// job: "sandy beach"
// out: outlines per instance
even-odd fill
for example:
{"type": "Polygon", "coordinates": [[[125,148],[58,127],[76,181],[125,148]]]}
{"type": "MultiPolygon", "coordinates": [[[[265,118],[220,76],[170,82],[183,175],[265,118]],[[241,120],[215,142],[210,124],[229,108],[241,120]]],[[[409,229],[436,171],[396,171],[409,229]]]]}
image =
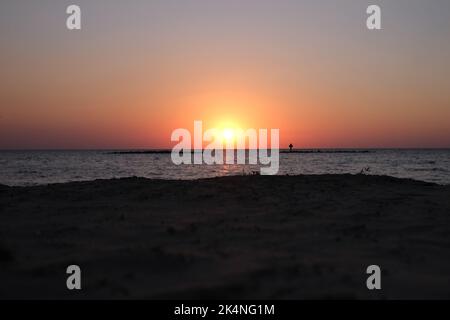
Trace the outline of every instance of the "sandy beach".
{"type": "Polygon", "coordinates": [[[30,187],[0,187],[0,298],[63,299],[124,298],[129,299],[261,298],[288,299],[346,298],[363,299],[450,298],[450,186],[379,176],[355,175],[320,175],[314,176],[238,176],[189,181],[155,180],[136,178],[91,181],[30,187]],[[82,291],[66,290],[66,266],[76,264],[82,268],[82,291]],[[366,287],[366,266],[378,264],[382,270],[382,291],[369,291],[366,287]]]}

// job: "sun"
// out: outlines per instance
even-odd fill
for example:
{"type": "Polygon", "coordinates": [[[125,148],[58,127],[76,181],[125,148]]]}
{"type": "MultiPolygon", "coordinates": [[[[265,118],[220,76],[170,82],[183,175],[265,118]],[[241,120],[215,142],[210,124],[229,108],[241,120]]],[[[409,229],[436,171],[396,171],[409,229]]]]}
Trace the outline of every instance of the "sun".
{"type": "Polygon", "coordinates": [[[216,124],[216,132],[215,136],[217,141],[221,141],[224,144],[231,146],[235,144],[238,137],[240,128],[239,124],[235,121],[229,120],[222,120],[216,124]]]}
{"type": "Polygon", "coordinates": [[[232,129],[224,129],[222,134],[225,141],[226,142],[232,142],[234,138],[234,130],[232,129]]]}

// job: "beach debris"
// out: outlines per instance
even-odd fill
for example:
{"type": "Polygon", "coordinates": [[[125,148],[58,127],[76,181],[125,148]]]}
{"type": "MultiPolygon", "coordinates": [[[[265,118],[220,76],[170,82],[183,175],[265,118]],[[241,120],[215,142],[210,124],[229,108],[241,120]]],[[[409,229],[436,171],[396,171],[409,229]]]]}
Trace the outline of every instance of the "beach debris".
{"type": "Polygon", "coordinates": [[[366,167],[362,169],[361,170],[359,174],[368,174],[370,171],[370,167],[366,167]]]}

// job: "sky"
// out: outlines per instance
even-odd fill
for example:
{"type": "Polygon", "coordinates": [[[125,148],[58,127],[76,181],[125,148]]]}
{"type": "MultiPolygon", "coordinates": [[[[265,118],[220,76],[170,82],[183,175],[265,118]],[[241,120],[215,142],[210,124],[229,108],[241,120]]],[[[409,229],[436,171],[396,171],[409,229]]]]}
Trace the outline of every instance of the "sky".
{"type": "Polygon", "coordinates": [[[178,128],[193,130],[193,120],[202,120],[205,128],[280,128],[280,147],[286,147],[291,143],[297,148],[377,148],[450,147],[450,0],[307,0],[128,0],[2,0],[0,6],[0,149],[172,148],[175,143],[170,140],[172,131],[178,128]],[[82,30],[70,32],[66,27],[66,7],[71,4],[80,5],[82,13],[82,30]],[[382,30],[371,31],[366,28],[366,9],[369,4],[378,4],[382,11],[382,30]]]}

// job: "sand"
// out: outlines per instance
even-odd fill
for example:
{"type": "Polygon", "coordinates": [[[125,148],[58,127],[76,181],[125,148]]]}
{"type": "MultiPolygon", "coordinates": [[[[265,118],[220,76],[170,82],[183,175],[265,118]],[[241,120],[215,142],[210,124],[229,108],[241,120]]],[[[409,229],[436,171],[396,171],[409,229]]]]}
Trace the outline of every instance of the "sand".
{"type": "Polygon", "coordinates": [[[0,298],[61,299],[92,299],[96,298],[139,299],[251,298],[298,299],[365,299],[450,298],[450,187],[380,176],[352,175],[323,175],[319,176],[239,176],[190,181],[170,181],[133,178],[70,183],[31,187],[0,187],[0,298]],[[71,264],[80,265],[82,272],[82,291],[66,290],[66,267],[71,264]],[[369,291],[366,286],[366,267],[374,263],[382,268],[382,290],[369,291]]]}

